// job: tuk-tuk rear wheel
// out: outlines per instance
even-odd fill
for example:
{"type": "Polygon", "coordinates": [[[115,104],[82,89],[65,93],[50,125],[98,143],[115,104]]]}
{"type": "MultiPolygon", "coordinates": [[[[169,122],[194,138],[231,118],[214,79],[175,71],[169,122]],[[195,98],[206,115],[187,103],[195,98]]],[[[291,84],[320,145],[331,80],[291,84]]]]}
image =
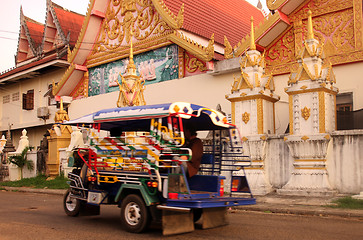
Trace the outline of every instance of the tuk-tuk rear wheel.
{"type": "Polygon", "coordinates": [[[63,203],[63,204],[65,212],[68,216],[70,216],[74,217],[79,215],[81,206],[81,201],[75,198],[71,197],[71,192],[69,188],[64,196],[63,203]]]}
{"type": "Polygon", "coordinates": [[[123,199],[121,205],[121,221],[123,225],[128,232],[138,233],[142,232],[146,230],[150,222],[150,215],[148,210],[142,198],[138,195],[134,194],[130,194],[123,199]]]}

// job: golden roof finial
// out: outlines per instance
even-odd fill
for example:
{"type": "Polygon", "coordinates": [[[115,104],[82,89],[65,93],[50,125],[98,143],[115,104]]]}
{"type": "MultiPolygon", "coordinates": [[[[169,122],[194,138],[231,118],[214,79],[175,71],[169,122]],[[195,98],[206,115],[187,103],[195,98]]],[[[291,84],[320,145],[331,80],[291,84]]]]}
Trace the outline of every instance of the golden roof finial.
{"type": "Polygon", "coordinates": [[[250,44],[250,50],[256,50],[255,40],[254,35],[254,27],[253,22],[254,20],[252,15],[251,18],[251,29],[250,44]]]}
{"type": "Polygon", "coordinates": [[[310,9],[308,12],[308,24],[307,29],[308,27],[308,33],[307,40],[312,39],[314,39],[313,27],[312,20],[312,13],[310,9]]]}
{"type": "Polygon", "coordinates": [[[136,69],[136,67],[134,63],[133,56],[133,46],[132,39],[133,35],[132,26],[130,29],[130,48],[129,63],[127,67],[127,68],[130,72],[131,69],[136,69]]]}
{"type": "Polygon", "coordinates": [[[60,98],[60,111],[63,111],[64,110],[63,105],[63,100],[64,99],[60,98]]]}
{"type": "Polygon", "coordinates": [[[63,105],[63,100],[64,99],[60,98],[60,109],[55,113],[55,117],[54,119],[56,123],[61,123],[65,120],[69,121],[69,117],[67,111],[64,110],[63,105]]]}

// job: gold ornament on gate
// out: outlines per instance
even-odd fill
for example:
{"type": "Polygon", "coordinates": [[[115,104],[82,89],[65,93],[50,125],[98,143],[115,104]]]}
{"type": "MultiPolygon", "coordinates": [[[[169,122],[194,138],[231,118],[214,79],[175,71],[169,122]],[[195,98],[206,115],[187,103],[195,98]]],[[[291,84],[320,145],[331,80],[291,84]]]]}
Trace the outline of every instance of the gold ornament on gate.
{"type": "Polygon", "coordinates": [[[302,109],[301,108],[301,113],[302,117],[306,120],[308,120],[310,116],[310,110],[312,109],[305,107],[302,109]]]}
{"type": "Polygon", "coordinates": [[[245,124],[247,124],[249,122],[250,118],[250,114],[246,112],[242,114],[242,119],[245,124]]]}

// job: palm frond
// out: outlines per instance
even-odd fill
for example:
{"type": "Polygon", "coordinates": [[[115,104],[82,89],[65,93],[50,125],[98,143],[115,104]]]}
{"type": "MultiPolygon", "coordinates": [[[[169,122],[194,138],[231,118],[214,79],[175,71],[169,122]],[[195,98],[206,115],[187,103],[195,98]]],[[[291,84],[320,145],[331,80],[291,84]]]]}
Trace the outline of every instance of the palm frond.
{"type": "Polygon", "coordinates": [[[27,153],[29,149],[29,147],[25,147],[27,148],[24,148],[20,155],[19,154],[10,156],[9,155],[8,160],[9,162],[14,164],[20,168],[23,169],[24,166],[26,165],[28,169],[29,170],[33,170],[34,168],[33,162],[27,159],[27,153]]]}

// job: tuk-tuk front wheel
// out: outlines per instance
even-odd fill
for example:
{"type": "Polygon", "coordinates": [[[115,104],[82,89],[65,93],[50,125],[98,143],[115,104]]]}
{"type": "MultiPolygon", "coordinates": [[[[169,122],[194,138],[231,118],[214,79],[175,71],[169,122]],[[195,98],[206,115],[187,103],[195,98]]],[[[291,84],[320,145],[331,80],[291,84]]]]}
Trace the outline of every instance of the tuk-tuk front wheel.
{"type": "Polygon", "coordinates": [[[121,221],[123,225],[128,232],[138,233],[142,232],[146,230],[150,222],[150,215],[148,210],[142,198],[138,195],[134,194],[130,194],[123,199],[121,205],[121,221]]]}
{"type": "Polygon", "coordinates": [[[63,203],[64,208],[65,212],[68,216],[72,216],[74,217],[79,215],[81,206],[81,201],[75,198],[71,197],[71,192],[69,188],[68,190],[64,196],[63,203]]]}

